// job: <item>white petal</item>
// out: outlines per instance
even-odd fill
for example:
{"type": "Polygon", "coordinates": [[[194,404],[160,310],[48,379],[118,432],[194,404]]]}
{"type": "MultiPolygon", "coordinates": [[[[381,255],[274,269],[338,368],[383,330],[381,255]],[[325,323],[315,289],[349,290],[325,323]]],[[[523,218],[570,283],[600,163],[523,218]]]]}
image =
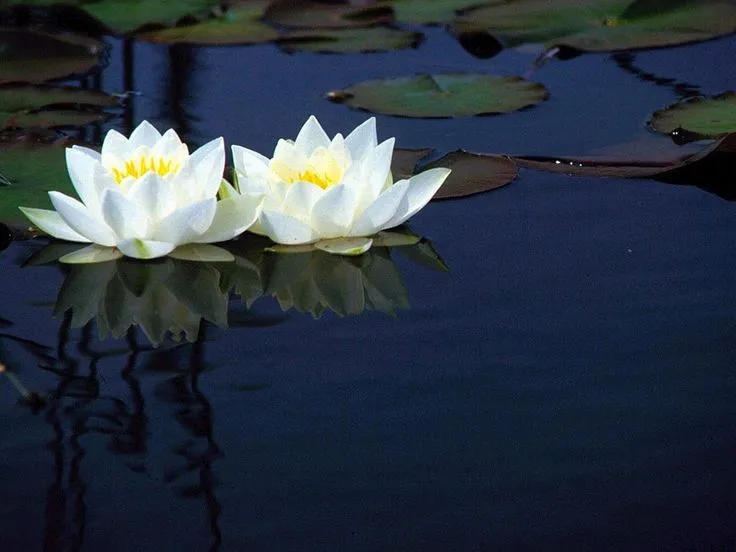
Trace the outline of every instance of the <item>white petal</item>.
{"type": "Polygon", "coordinates": [[[268,166],[270,160],[261,154],[238,145],[231,146],[233,158],[234,166],[236,170],[248,178],[259,177],[265,177],[269,172],[268,166]]]}
{"type": "Polygon", "coordinates": [[[204,197],[203,192],[204,188],[199,186],[196,181],[197,176],[193,166],[187,163],[175,174],[168,181],[173,199],[179,208],[210,198],[204,197]]]}
{"type": "Polygon", "coordinates": [[[283,211],[288,214],[302,220],[309,220],[314,204],[326,193],[320,187],[308,182],[302,182],[300,181],[288,186],[283,202],[283,211]]]}
{"type": "Polygon", "coordinates": [[[131,239],[120,242],[117,247],[126,256],[141,259],[151,259],[165,256],[175,249],[175,245],[171,243],[158,241],[148,240],[131,239]]]}
{"type": "Polygon", "coordinates": [[[327,190],[315,204],[312,213],[311,223],[322,239],[341,237],[346,236],[354,220],[357,195],[353,189],[342,185],[336,185],[327,190]]]}
{"type": "Polygon", "coordinates": [[[100,166],[98,161],[79,149],[73,148],[66,148],[66,159],[67,169],[73,185],[79,197],[84,204],[89,206],[100,202],[94,184],[95,168],[100,166]]]}
{"type": "Polygon", "coordinates": [[[353,161],[359,160],[366,156],[371,151],[375,149],[377,145],[376,128],[376,122],[374,117],[371,117],[351,132],[345,139],[347,145],[351,152],[353,161]]]}
{"type": "Polygon", "coordinates": [[[34,225],[47,234],[59,239],[76,242],[89,243],[90,240],[81,235],[71,228],[60,216],[56,211],[34,208],[18,207],[24,214],[34,225]]]}
{"type": "Polygon", "coordinates": [[[209,228],[193,241],[197,243],[212,243],[230,240],[246,231],[256,220],[260,215],[263,202],[263,196],[242,195],[223,200],[217,202],[215,215],[209,228]]]}
{"type": "Polygon", "coordinates": [[[347,167],[351,164],[352,158],[349,148],[348,148],[342,135],[338,133],[332,140],[328,149],[329,153],[333,156],[341,167],[347,167]]]}
{"type": "Polygon", "coordinates": [[[152,236],[157,240],[178,245],[190,243],[200,237],[212,224],[216,211],[216,201],[213,197],[206,200],[180,208],[164,219],[160,221],[157,229],[152,236]]]}
{"type": "Polygon", "coordinates": [[[200,199],[214,197],[217,192],[223,175],[225,160],[224,139],[221,137],[207,143],[192,154],[189,159],[189,165],[193,167],[196,175],[196,185],[201,191],[200,199]]]}
{"type": "Polygon", "coordinates": [[[350,232],[350,236],[366,236],[375,234],[387,224],[396,214],[409,187],[409,180],[403,180],[390,187],[362,212],[354,224],[350,232]]]}
{"type": "Polygon", "coordinates": [[[69,264],[86,264],[108,262],[123,257],[123,253],[119,249],[112,247],[105,247],[94,244],[80,249],[62,256],[58,262],[69,264]]]}
{"type": "Polygon", "coordinates": [[[131,201],[125,196],[117,190],[106,190],[103,195],[101,206],[102,215],[104,220],[107,224],[117,235],[119,240],[128,240],[133,238],[142,239],[148,238],[150,223],[147,213],[142,207],[131,201]]]}
{"type": "Polygon", "coordinates": [[[128,140],[132,150],[134,150],[141,146],[145,146],[152,148],[161,137],[161,135],[157,129],[152,125],[148,121],[144,120],[132,132],[128,140]]]}
{"type": "Polygon", "coordinates": [[[373,239],[362,237],[357,238],[344,238],[329,240],[325,240],[315,243],[315,248],[329,253],[350,256],[355,256],[360,255],[368,251],[372,245],[373,239]]]}
{"type": "Polygon", "coordinates": [[[148,216],[151,222],[161,220],[173,212],[177,207],[175,199],[169,182],[155,173],[149,172],[132,184],[127,193],[127,198],[132,202],[139,206],[148,216]]]}
{"type": "Polygon", "coordinates": [[[104,221],[94,216],[89,211],[82,203],[59,192],[51,191],[49,197],[54,207],[63,220],[76,232],[92,242],[106,246],[114,246],[118,240],[113,232],[104,221]]]}
{"type": "Polygon", "coordinates": [[[169,256],[180,260],[202,262],[230,262],[236,259],[231,253],[224,249],[219,247],[205,244],[188,244],[175,248],[169,255],[169,256]]]}
{"type": "Polygon", "coordinates": [[[265,195],[269,192],[270,188],[267,178],[261,178],[257,176],[253,177],[248,176],[236,169],[237,189],[242,193],[265,195]]]}
{"type": "Polygon", "coordinates": [[[330,139],[319,123],[315,116],[311,115],[300,130],[294,143],[297,149],[308,155],[312,153],[316,148],[321,147],[328,148],[330,144],[330,139]]]}
{"type": "Polygon", "coordinates": [[[102,158],[99,151],[96,151],[91,148],[87,148],[83,146],[78,146],[74,145],[76,146],[72,146],[72,149],[84,154],[90,157],[96,161],[100,161],[102,158]]]}
{"type": "Polygon", "coordinates": [[[278,243],[285,244],[299,244],[314,242],[318,237],[314,230],[308,225],[295,218],[280,212],[270,211],[264,211],[261,216],[260,221],[262,226],[269,238],[278,243]]]}
{"type": "Polygon", "coordinates": [[[134,147],[132,147],[127,138],[116,130],[109,130],[104,139],[101,150],[101,157],[112,156],[119,158],[127,158],[133,151],[134,147]]]}
{"type": "Polygon", "coordinates": [[[390,228],[401,224],[421,209],[429,202],[450,173],[450,169],[444,168],[433,168],[409,178],[409,187],[399,207],[395,216],[384,225],[381,229],[390,228]]]}
{"type": "Polygon", "coordinates": [[[158,156],[167,157],[173,157],[181,147],[183,145],[178,135],[174,129],[168,129],[163,135],[152,147],[152,153],[158,156]]]}
{"type": "Polygon", "coordinates": [[[395,141],[394,137],[386,140],[377,146],[374,152],[373,165],[373,169],[369,174],[369,187],[372,200],[377,198],[383,190],[391,169],[391,163],[395,141]]]}

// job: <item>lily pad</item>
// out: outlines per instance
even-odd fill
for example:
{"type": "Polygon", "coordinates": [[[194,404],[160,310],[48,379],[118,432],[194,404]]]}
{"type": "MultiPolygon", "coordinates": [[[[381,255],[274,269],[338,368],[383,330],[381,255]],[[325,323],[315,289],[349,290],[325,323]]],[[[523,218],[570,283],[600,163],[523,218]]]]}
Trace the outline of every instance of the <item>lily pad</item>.
{"type": "Polygon", "coordinates": [[[365,27],[387,23],[393,21],[393,12],[389,6],[360,6],[356,5],[327,3],[299,0],[282,0],[273,3],[266,11],[265,20],[284,27],[313,29],[318,28],[346,28],[365,27]]]}
{"type": "Polygon", "coordinates": [[[67,173],[64,148],[57,145],[48,145],[32,146],[24,144],[15,144],[11,145],[0,145],[0,171],[7,184],[0,186],[0,222],[26,221],[18,207],[23,206],[42,208],[52,208],[47,192],[52,189],[74,196],[75,192],[67,173]]]}
{"type": "Polygon", "coordinates": [[[433,151],[431,148],[409,149],[411,148],[395,148],[393,154],[391,164],[391,170],[394,181],[411,177],[414,173],[416,165],[433,151]]]}
{"type": "Polygon", "coordinates": [[[727,0],[696,0],[665,3],[657,10],[648,8],[634,9],[631,0],[558,0],[552,10],[547,0],[519,0],[514,2],[472,9],[456,19],[456,26],[460,32],[481,29],[502,37],[509,47],[527,43],[544,43],[547,47],[566,46],[583,51],[611,51],[669,46],[711,39],[736,31],[736,4],[727,0]]]}
{"type": "Polygon", "coordinates": [[[0,29],[0,83],[7,82],[41,83],[45,81],[77,74],[84,74],[99,63],[100,57],[105,47],[102,42],[86,37],[69,34],[57,35],[27,30],[13,29],[0,29]]]}
{"type": "Polygon", "coordinates": [[[698,138],[707,137],[716,137],[736,132],[736,92],[727,92],[710,99],[698,98],[672,105],[654,113],[648,124],[655,131],[668,134],[683,130],[695,134],[698,138]]]}
{"type": "Polygon", "coordinates": [[[44,128],[51,128],[73,126],[81,126],[96,121],[102,121],[110,116],[100,108],[118,105],[118,99],[104,93],[74,88],[27,85],[2,85],[0,89],[0,129],[37,127],[44,128]]]}
{"type": "Polygon", "coordinates": [[[496,155],[476,153],[461,150],[457,150],[425,166],[421,170],[439,167],[444,167],[453,170],[433,198],[433,200],[455,198],[461,197],[493,190],[511,183],[519,173],[516,164],[507,157],[496,155]]]}
{"type": "Polygon", "coordinates": [[[541,84],[529,82],[520,77],[504,77],[480,74],[458,73],[437,73],[362,82],[343,90],[331,91],[326,96],[330,100],[375,113],[422,118],[439,118],[504,113],[519,110],[536,104],[547,98],[548,92],[541,84]]]}
{"type": "Polygon", "coordinates": [[[265,0],[237,4],[222,12],[219,16],[191,25],[179,26],[143,33],[136,34],[136,38],[145,41],[170,44],[177,43],[186,43],[212,45],[233,44],[252,44],[269,42],[278,38],[279,34],[277,30],[261,21],[269,1],[265,0]]]}
{"type": "Polygon", "coordinates": [[[280,48],[287,52],[301,51],[335,53],[352,53],[385,51],[412,48],[416,47],[424,37],[421,33],[406,31],[389,27],[367,27],[369,28],[329,29],[291,32],[280,39],[280,48]]]}
{"type": "Polygon", "coordinates": [[[473,7],[491,4],[498,4],[505,0],[498,0],[491,2],[479,0],[393,0],[388,3],[393,9],[395,19],[401,22],[422,25],[431,24],[450,23],[456,16],[459,11],[473,7]]]}

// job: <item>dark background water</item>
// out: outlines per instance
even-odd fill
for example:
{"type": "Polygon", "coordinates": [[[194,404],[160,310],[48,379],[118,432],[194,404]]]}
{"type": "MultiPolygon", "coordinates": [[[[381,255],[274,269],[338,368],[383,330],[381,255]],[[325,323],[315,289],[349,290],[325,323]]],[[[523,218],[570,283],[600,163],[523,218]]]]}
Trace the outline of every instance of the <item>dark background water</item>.
{"type": "MultiPolygon", "coordinates": [[[[37,410],[17,403],[18,394],[5,377],[0,382],[0,497],[0,540],[3,550],[368,550],[732,550],[736,542],[736,437],[734,204],[695,188],[642,180],[597,179],[524,171],[514,184],[493,193],[431,204],[412,221],[413,230],[430,238],[451,272],[430,271],[395,256],[412,306],[393,317],[375,311],[344,318],[328,313],[318,320],[293,310],[283,314],[273,298],[258,299],[249,318],[239,300],[232,300],[231,316],[247,322],[225,331],[206,324],[197,343],[151,349],[142,333],[99,341],[94,324],[71,330],[69,318],[51,316],[63,275],[61,268],[20,266],[42,243],[14,243],[1,254],[3,291],[0,358],[14,368],[26,386],[49,396],[37,410]]],[[[293,137],[309,114],[316,114],[329,133],[349,131],[368,115],[322,100],[322,93],[370,78],[441,69],[523,74],[535,57],[510,50],[490,60],[476,60],[437,28],[419,50],[362,56],[286,55],[271,46],[216,49],[133,44],[134,90],[128,123],[147,118],[163,129],[172,126],[194,145],[218,136],[268,154],[279,137],[293,137]]],[[[539,154],[576,154],[649,136],[644,124],[649,114],[679,98],[673,86],[655,85],[622,70],[611,55],[588,55],[549,63],[532,75],[552,92],[545,105],[505,116],[450,120],[413,120],[378,116],[379,139],[395,135],[400,146],[539,154]]],[[[635,54],[635,66],[712,94],[736,88],[732,64],[736,41],[731,37],[697,45],[635,54]]],[[[101,86],[109,92],[125,91],[122,44],[114,41],[101,86]]],[[[110,125],[125,130],[124,118],[110,125]]]]}

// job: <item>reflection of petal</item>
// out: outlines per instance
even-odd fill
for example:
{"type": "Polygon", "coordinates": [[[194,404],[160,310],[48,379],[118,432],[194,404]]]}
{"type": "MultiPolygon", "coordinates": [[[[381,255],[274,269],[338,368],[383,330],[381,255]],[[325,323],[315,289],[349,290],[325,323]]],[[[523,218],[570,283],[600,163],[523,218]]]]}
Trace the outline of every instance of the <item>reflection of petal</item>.
{"type": "Polygon", "coordinates": [[[359,237],[357,238],[340,238],[320,241],[315,244],[315,248],[329,253],[347,256],[355,256],[363,254],[369,250],[373,242],[370,238],[359,237]]]}
{"type": "Polygon", "coordinates": [[[174,258],[179,260],[201,262],[232,262],[235,258],[231,253],[221,247],[205,244],[189,244],[180,246],[170,253],[169,257],[174,258]]]}
{"type": "Polygon", "coordinates": [[[115,261],[90,265],[80,265],[72,267],[65,279],[58,294],[53,315],[58,316],[72,308],[72,319],[71,323],[73,327],[80,327],[88,323],[98,313],[101,300],[104,295],[107,284],[114,275],[116,270],[115,261]]]}

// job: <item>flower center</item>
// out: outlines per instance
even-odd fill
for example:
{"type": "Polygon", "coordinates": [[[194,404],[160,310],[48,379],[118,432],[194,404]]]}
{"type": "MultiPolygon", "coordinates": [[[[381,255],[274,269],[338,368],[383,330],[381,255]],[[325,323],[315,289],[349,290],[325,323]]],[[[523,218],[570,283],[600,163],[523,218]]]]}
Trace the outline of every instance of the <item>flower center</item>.
{"type": "Polygon", "coordinates": [[[149,172],[153,172],[162,177],[175,173],[180,169],[180,163],[168,157],[168,159],[150,154],[145,155],[140,155],[135,158],[125,161],[120,165],[111,167],[110,171],[118,184],[119,184],[129,177],[137,179],[149,172]]]}
{"type": "Polygon", "coordinates": [[[332,153],[322,147],[315,149],[305,164],[298,170],[281,161],[275,160],[271,163],[271,168],[282,181],[291,184],[300,181],[308,182],[321,188],[326,189],[338,183],[342,180],[344,173],[344,169],[332,153]]]}

